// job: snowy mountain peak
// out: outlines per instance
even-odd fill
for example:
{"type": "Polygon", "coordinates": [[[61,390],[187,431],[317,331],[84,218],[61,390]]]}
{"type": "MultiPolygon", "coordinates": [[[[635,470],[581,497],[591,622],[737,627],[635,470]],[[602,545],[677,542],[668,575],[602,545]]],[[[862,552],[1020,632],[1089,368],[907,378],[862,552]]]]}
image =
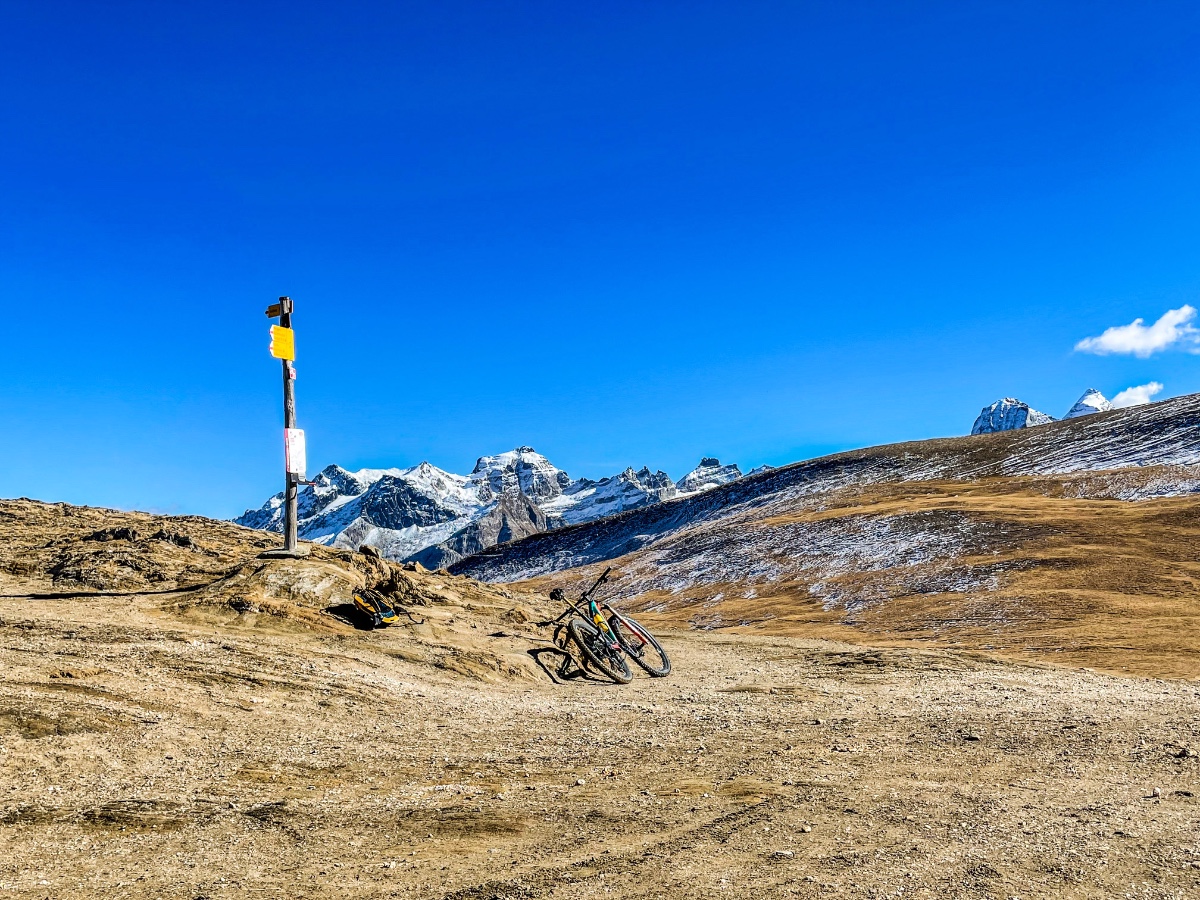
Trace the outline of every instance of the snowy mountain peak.
{"type": "Polygon", "coordinates": [[[1089,388],[1074,405],[1063,418],[1068,419],[1110,410],[1114,408],[1111,402],[1100,392],[1093,388],[1089,388]]]}
{"type": "Polygon", "coordinates": [[[742,477],[742,473],[736,464],[722,466],[718,458],[711,457],[703,457],[698,466],[677,483],[677,487],[681,493],[692,493],[710,489],[735,480],[742,477]]]}
{"type": "MultiPolygon", "coordinates": [[[[407,469],[364,469],[354,472],[335,465],[328,466],[298,492],[299,537],[336,547],[355,548],[370,544],[391,560],[417,559],[428,565],[443,566],[498,543],[555,527],[580,523],[666,501],[681,494],[666,472],[630,468],[602,480],[573,479],[528,445],[502,453],[480,457],[470,475],[456,475],[425,462],[407,469]]],[[[260,509],[247,510],[236,523],[279,533],[283,525],[283,493],[270,497],[260,509]]],[[[691,476],[699,491],[741,476],[736,466],[721,466],[718,460],[706,457],[691,476]]]]}
{"type": "Polygon", "coordinates": [[[1056,421],[1053,417],[1031,408],[1029,405],[1015,398],[1003,398],[982,409],[972,428],[971,434],[990,433],[1036,426],[1056,421]]]}
{"type": "Polygon", "coordinates": [[[551,464],[548,459],[529,446],[522,446],[510,451],[492,456],[479,457],[471,478],[478,483],[480,500],[489,500],[496,496],[516,491],[524,494],[537,502],[547,501],[562,494],[563,490],[572,483],[568,474],[551,464]]]}

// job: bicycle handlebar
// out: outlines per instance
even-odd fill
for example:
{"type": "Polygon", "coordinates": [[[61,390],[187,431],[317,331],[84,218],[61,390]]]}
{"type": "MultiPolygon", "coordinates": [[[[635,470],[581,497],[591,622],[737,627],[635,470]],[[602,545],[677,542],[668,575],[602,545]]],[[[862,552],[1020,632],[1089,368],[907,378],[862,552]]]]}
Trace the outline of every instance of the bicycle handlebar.
{"type": "Polygon", "coordinates": [[[567,609],[554,619],[537,623],[539,625],[546,625],[553,624],[563,619],[572,613],[578,611],[579,607],[588,602],[592,594],[607,580],[612,568],[608,566],[594,584],[582,594],[579,600],[573,603],[567,599],[561,590],[556,588],[551,594],[551,599],[567,603],[567,609]]]}
{"type": "Polygon", "coordinates": [[[612,570],[612,566],[605,568],[605,570],[593,585],[587,590],[583,594],[580,602],[586,602],[591,596],[607,579],[609,574],[612,570]]]}

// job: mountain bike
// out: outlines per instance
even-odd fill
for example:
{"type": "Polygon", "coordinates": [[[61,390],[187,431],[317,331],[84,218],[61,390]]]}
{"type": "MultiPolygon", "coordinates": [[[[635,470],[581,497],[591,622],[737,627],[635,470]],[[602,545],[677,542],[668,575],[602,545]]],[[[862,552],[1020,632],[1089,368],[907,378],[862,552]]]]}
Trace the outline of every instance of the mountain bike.
{"type": "Polygon", "coordinates": [[[629,683],[633,677],[625,657],[630,658],[652,677],[664,677],[671,672],[671,662],[666,652],[650,632],[634,619],[614,609],[607,603],[598,603],[594,598],[596,591],[606,582],[611,571],[610,566],[574,604],[569,601],[561,589],[552,590],[550,599],[568,604],[568,608],[549,624],[558,623],[574,613],[580,617],[556,628],[555,642],[562,644],[561,635],[564,628],[568,639],[579,647],[587,663],[618,683],[629,683]]]}

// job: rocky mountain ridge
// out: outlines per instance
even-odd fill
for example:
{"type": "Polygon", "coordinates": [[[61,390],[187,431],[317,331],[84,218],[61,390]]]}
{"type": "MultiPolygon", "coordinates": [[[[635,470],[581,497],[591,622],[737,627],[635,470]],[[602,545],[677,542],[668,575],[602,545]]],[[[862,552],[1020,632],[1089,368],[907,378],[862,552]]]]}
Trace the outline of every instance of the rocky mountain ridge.
{"type": "MultiPolygon", "coordinates": [[[[483,552],[451,566],[452,571],[487,581],[516,581],[637,554],[653,562],[655,584],[668,590],[685,590],[698,583],[719,580],[735,583],[770,576],[812,555],[824,566],[850,571],[903,559],[906,552],[943,559],[967,534],[968,525],[931,510],[920,520],[845,518],[843,531],[826,535],[829,526],[788,524],[798,510],[825,509],[835,496],[883,485],[952,481],[970,484],[994,477],[1065,476],[1054,490],[1081,498],[1136,500],[1187,495],[1200,491],[1200,397],[1199,393],[1138,407],[1108,411],[1039,426],[968,437],[918,441],[858,450],[797,463],[734,481],[697,495],[531,537],[483,552]]],[[[984,520],[968,524],[984,532],[993,526],[984,520]]]]}
{"type": "MultiPolygon", "coordinates": [[[[447,472],[425,462],[408,469],[368,469],[352,472],[335,465],[328,466],[300,491],[298,501],[300,538],[329,546],[355,549],[367,544],[393,560],[414,560],[435,569],[500,543],[709,490],[743,476],[738,468],[707,457],[677,484],[665,472],[630,468],[602,480],[573,479],[530,446],[522,446],[504,453],[480,457],[469,476],[447,472]]],[[[234,520],[238,524],[266,531],[282,531],[283,492],[234,520]]]]}
{"type": "Polygon", "coordinates": [[[1069,419],[1101,412],[1105,412],[1114,409],[1113,404],[1099,391],[1093,388],[1089,388],[1065,415],[1063,419],[1069,419]]]}

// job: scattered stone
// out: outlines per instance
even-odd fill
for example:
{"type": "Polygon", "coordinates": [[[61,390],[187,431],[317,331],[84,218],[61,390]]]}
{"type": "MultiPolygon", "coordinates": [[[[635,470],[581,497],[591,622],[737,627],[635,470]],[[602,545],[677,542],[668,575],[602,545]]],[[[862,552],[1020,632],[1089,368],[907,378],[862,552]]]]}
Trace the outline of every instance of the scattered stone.
{"type": "Polygon", "coordinates": [[[181,548],[188,549],[197,549],[197,545],[190,536],[179,532],[165,529],[160,529],[150,536],[150,540],[156,540],[173,544],[181,548]]]}
{"type": "Polygon", "coordinates": [[[140,533],[133,527],[110,527],[95,531],[83,537],[83,541],[107,542],[121,540],[132,542],[137,541],[140,533]]]}

